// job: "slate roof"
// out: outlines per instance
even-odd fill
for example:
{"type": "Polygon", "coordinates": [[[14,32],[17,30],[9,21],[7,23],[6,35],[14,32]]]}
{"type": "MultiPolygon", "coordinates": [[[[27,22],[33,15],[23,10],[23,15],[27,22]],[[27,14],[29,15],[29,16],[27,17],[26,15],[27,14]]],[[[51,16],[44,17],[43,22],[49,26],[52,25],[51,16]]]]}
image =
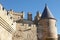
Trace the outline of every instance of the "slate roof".
{"type": "Polygon", "coordinates": [[[43,19],[47,18],[50,19],[50,18],[55,19],[48,7],[46,4],[45,7],[41,17],[43,19]]]}
{"type": "Polygon", "coordinates": [[[33,24],[33,21],[30,21],[26,19],[21,19],[23,20],[19,19],[17,20],[16,21],[16,22],[21,23],[29,24],[33,24]]]}

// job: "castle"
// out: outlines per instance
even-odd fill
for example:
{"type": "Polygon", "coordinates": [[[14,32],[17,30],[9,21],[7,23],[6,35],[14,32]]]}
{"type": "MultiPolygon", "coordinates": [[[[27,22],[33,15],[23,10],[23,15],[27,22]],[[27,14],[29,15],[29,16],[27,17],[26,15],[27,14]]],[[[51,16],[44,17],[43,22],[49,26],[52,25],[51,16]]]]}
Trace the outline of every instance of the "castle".
{"type": "Polygon", "coordinates": [[[44,10],[42,14],[39,13],[41,12],[37,12],[36,17],[35,15],[34,20],[32,20],[32,16],[31,12],[28,12],[28,16],[27,19],[24,19],[24,12],[16,12],[11,9],[12,10],[6,10],[0,3],[0,40],[58,40],[57,30],[56,23],[56,19],[55,18],[50,11],[47,5],[46,4],[44,10]]]}

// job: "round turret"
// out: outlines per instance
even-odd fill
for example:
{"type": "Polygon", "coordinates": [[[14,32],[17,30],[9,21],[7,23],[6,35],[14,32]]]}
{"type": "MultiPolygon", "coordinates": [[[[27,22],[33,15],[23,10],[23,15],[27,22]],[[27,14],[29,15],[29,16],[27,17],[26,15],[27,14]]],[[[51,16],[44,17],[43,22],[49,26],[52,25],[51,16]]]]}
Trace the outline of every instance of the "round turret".
{"type": "Polygon", "coordinates": [[[56,21],[54,17],[47,6],[45,6],[45,8],[42,14],[41,18],[39,22],[40,24],[43,28],[42,31],[43,29],[43,39],[41,40],[58,40],[57,29],[56,25],[56,21]]]}

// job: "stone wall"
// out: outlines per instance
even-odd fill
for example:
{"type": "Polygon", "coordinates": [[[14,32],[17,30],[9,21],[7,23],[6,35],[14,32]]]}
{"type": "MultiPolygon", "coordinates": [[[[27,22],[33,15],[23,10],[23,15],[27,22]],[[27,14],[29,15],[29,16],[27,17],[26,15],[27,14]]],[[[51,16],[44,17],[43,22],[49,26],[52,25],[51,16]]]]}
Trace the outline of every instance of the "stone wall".
{"type": "Polygon", "coordinates": [[[12,40],[12,33],[16,30],[12,28],[16,28],[14,24],[15,24],[17,23],[13,23],[13,19],[10,19],[11,16],[7,15],[7,11],[4,9],[3,8],[1,4],[0,7],[1,7],[0,14],[0,40],[12,40]],[[13,25],[12,26],[12,24],[13,24],[13,25]]]}
{"type": "Polygon", "coordinates": [[[12,40],[12,34],[11,34],[1,26],[0,27],[0,40],[12,40]]]}
{"type": "Polygon", "coordinates": [[[23,26],[24,25],[19,25],[22,23],[17,23],[17,27],[16,25],[17,29],[17,30],[14,34],[12,40],[37,40],[37,36],[36,27],[35,25],[29,26],[24,26],[28,24],[26,24],[23,26]]]}

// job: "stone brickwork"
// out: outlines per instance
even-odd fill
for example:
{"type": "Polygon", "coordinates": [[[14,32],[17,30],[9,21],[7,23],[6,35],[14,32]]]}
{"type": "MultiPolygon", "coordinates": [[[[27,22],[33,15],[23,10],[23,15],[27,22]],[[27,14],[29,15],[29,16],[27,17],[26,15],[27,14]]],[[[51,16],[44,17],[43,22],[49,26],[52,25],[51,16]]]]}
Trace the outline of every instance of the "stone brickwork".
{"type": "Polygon", "coordinates": [[[40,12],[37,12],[36,16],[35,17],[33,21],[32,19],[32,15],[29,11],[28,14],[28,15],[27,19],[24,19],[24,12],[23,11],[21,12],[16,12],[12,10],[12,9],[8,11],[0,4],[0,40],[58,40],[57,29],[56,24],[56,20],[52,15],[47,6],[45,6],[45,8],[41,16],[40,12]]]}
{"type": "Polygon", "coordinates": [[[37,40],[37,31],[35,30],[37,30],[36,26],[32,24],[30,27],[28,24],[24,24],[24,25],[21,23],[17,23],[16,29],[17,29],[15,33],[14,34],[12,39],[15,40],[37,40]]]}
{"type": "Polygon", "coordinates": [[[13,29],[14,27],[15,26],[11,25],[13,22],[12,18],[11,20],[10,18],[7,14],[7,11],[2,9],[4,8],[0,5],[0,10],[1,8],[0,13],[0,40],[12,40],[12,32],[13,34],[15,29],[13,29]]]}

